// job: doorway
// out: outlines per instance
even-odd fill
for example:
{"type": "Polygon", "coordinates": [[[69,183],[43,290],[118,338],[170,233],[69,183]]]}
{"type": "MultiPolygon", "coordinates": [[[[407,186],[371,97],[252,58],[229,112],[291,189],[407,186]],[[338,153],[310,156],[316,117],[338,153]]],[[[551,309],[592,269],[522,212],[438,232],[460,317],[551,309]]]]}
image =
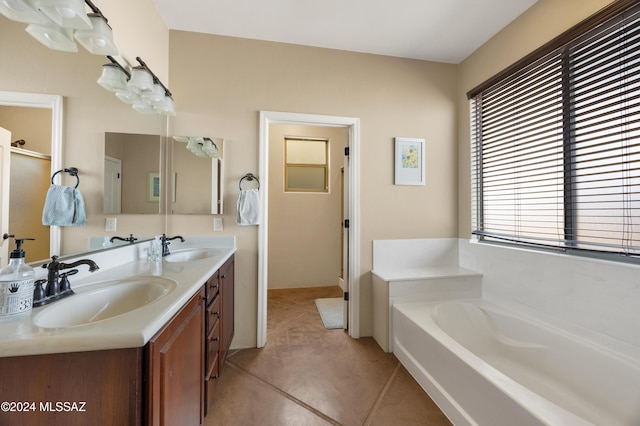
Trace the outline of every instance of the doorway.
{"type": "Polygon", "coordinates": [[[348,117],[312,115],[306,114],[260,111],[260,157],[261,201],[262,221],[259,229],[258,270],[258,298],[257,347],[263,347],[266,343],[267,315],[268,265],[268,236],[269,152],[270,141],[269,132],[271,124],[283,124],[348,128],[348,138],[345,142],[350,154],[345,162],[345,179],[349,189],[344,209],[348,212],[350,226],[347,230],[347,238],[349,242],[346,254],[344,280],[345,290],[348,294],[348,315],[346,319],[349,325],[348,334],[354,338],[359,338],[359,178],[359,119],[348,117]]]}

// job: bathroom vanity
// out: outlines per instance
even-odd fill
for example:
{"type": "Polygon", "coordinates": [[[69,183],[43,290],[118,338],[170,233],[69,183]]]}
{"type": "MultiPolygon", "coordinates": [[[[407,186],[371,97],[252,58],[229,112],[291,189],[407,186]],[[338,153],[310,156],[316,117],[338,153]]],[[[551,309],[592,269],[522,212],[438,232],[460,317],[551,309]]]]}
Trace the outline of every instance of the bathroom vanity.
{"type": "MultiPolygon", "coordinates": [[[[0,325],[0,401],[7,401],[0,412],[0,424],[23,425],[75,425],[98,424],[154,425],[169,424],[192,425],[202,424],[233,337],[234,323],[234,261],[235,243],[230,247],[180,250],[180,244],[171,245],[177,257],[158,263],[147,260],[140,252],[137,260],[108,268],[101,265],[101,272],[71,284],[77,294],[68,298],[82,301],[107,279],[108,286],[119,280],[130,286],[131,278],[163,280],[174,282],[167,294],[130,312],[93,322],[53,328],[42,327],[47,307],[37,308],[23,320],[0,325]],[[178,256],[197,252],[200,257],[192,255],[178,256]]],[[[49,306],[62,306],[63,301],[58,301],[49,306]]],[[[135,251],[141,249],[128,247],[123,250],[135,251]]]]}

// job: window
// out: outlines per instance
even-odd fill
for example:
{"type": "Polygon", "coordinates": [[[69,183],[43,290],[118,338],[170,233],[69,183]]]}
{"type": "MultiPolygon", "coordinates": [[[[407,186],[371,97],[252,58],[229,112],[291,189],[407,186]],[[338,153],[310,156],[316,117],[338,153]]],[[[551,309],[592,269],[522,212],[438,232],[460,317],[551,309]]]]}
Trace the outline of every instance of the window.
{"type": "Polygon", "coordinates": [[[483,240],[547,247],[567,251],[582,251],[640,257],[640,5],[632,1],[620,1],[569,31],[469,93],[471,106],[473,233],[483,240]]]}
{"type": "Polygon", "coordinates": [[[285,192],[328,192],[328,153],[329,139],[307,138],[285,138],[285,192]]]}

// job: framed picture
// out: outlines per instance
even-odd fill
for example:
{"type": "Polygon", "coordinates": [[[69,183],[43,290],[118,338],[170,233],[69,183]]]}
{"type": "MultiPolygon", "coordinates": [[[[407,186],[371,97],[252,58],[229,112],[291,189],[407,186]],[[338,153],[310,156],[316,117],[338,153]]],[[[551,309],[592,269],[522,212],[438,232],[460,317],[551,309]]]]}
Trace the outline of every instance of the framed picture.
{"type": "Polygon", "coordinates": [[[147,198],[148,202],[159,202],[160,198],[160,192],[161,188],[159,172],[147,172],[147,198]]]}
{"type": "MultiPolygon", "coordinates": [[[[150,202],[159,202],[160,198],[160,194],[161,188],[159,172],[148,172],[147,187],[147,200],[150,202]]],[[[176,187],[177,173],[174,172],[172,175],[172,202],[175,203],[176,201],[176,187]]]]}
{"type": "Polygon", "coordinates": [[[395,137],[395,176],[394,185],[425,185],[425,139],[395,137]]]}

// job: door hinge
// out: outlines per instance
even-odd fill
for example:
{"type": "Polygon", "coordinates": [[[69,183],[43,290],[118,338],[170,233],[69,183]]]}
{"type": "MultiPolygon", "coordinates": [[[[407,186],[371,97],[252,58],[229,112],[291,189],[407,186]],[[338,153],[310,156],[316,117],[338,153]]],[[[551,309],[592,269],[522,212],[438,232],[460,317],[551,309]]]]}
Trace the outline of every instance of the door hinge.
{"type": "Polygon", "coordinates": [[[344,228],[349,228],[350,223],[349,219],[345,219],[344,222],[344,228]]]}
{"type": "Polygon", "coordinates": [[[349,292],[344,292],[344,301],[349,301],[349,292]]]}
{"type": "Polygon", "coordinates": [[[344,152],[345,152],[345,156],[349,156],[350,154],[350,147],[345,147],[344,152]]]}

